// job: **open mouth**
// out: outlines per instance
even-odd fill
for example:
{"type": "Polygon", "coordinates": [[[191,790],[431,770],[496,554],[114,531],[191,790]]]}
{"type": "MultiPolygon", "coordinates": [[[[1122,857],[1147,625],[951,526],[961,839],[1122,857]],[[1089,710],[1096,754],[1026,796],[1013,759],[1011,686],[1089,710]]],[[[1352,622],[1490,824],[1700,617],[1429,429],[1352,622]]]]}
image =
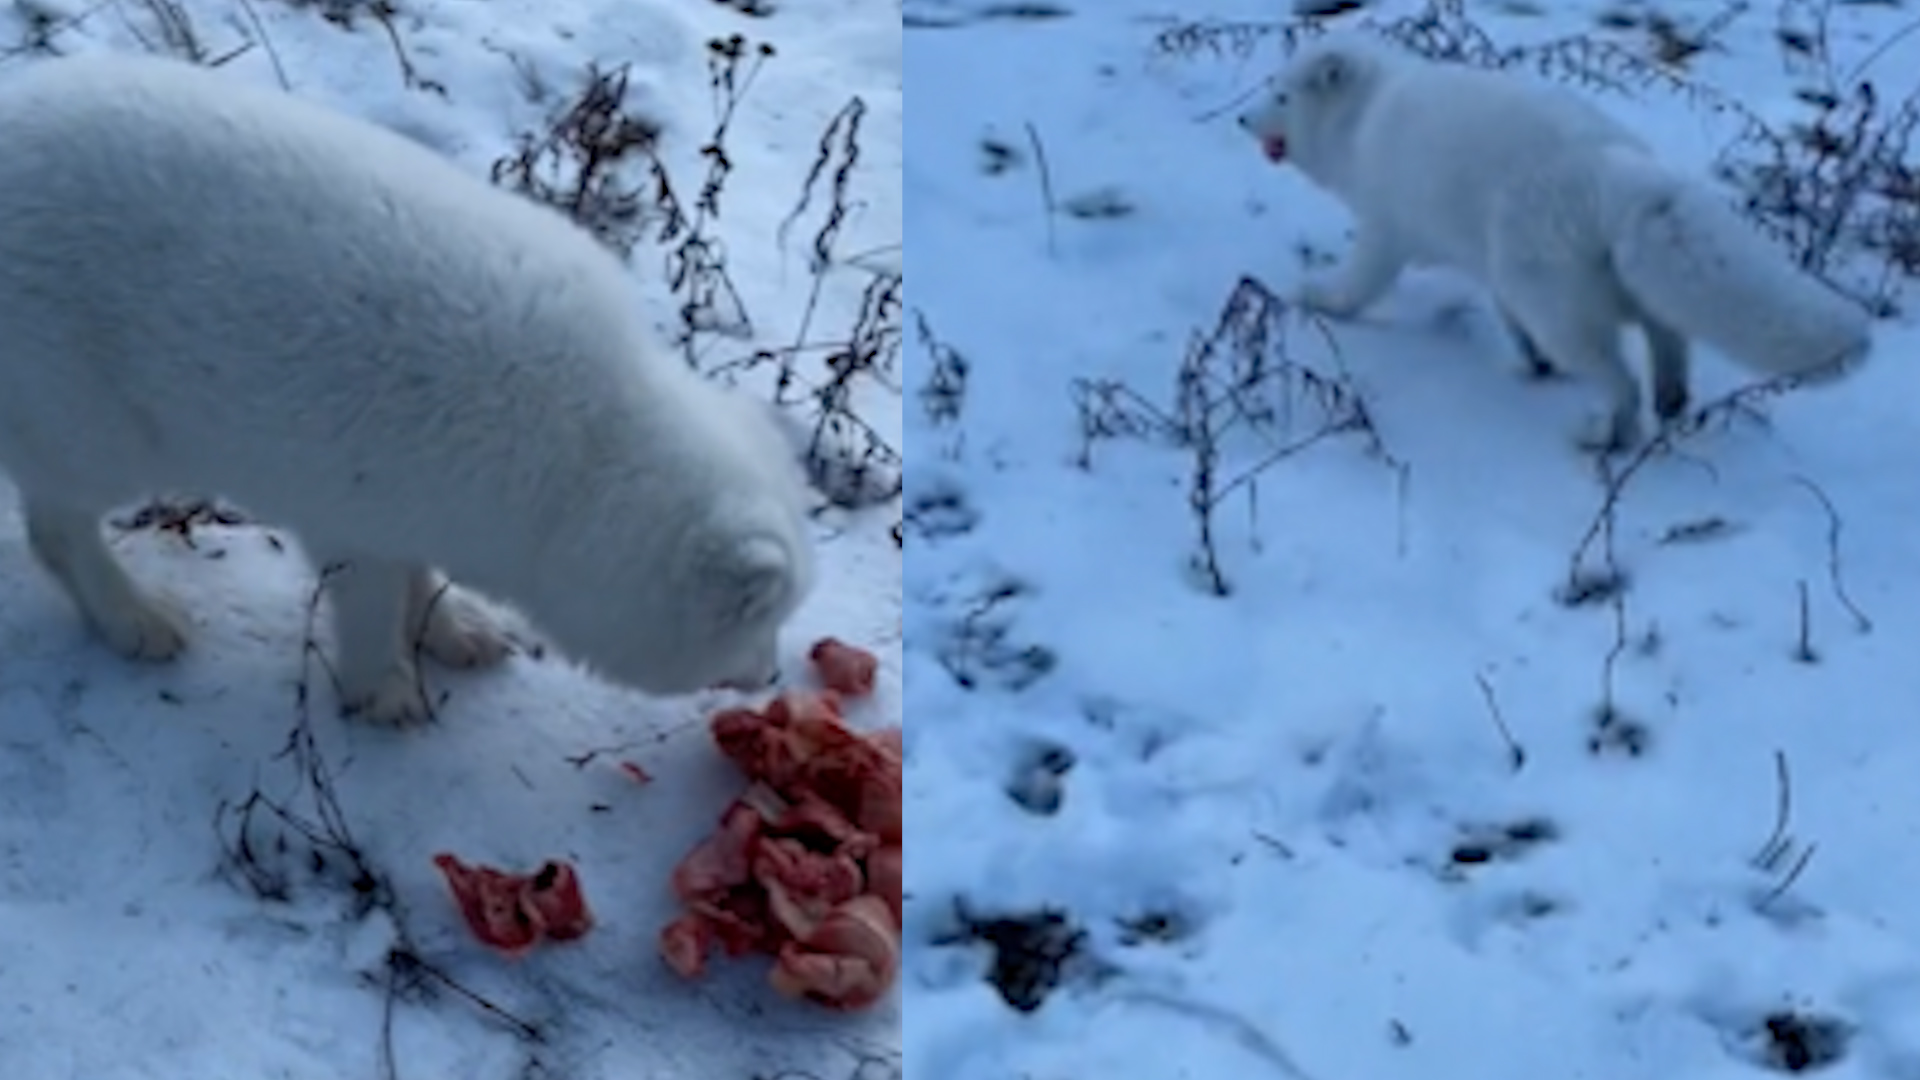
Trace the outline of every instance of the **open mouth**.
{"type": "Polygon", "coordinates": [[[1287,147],[1286,140],[1279,136],[1271,136],[1262,140],[1262,148],[1267,158],[1272,162],[1279,163],[1284,162],[1287,156],[1287,147]]]}

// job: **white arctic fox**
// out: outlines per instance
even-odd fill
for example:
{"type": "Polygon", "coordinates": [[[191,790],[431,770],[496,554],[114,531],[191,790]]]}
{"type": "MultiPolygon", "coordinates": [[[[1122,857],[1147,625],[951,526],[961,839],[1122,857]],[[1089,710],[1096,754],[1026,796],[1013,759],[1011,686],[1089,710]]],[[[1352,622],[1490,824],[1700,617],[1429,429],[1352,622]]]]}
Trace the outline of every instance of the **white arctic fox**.
{"type": "Polygon", "coordinates": [[[1356,313],[1383,296],[1407,264],[1446,265],[1471,275],[1490,289],[1528,356],[1599,381],[1611,402],[1581,441],[1593,449],[1616,449],[1640,440],[1640,389],[1621,356],[1620,328],[1637,322],[1648,341],[1654,410],[1664,422],[1685,412],[1688,389],[1688,338],[1696,338],[1766,376],[1836,376],[1859,365],[1871,347],[1865,312],[1802,271],[1737,217],[1712,188],[1665,170],[1628,130],[1585,101],[1508,75],[1426,60],[1344,31],[1303,46],[1281,72],[1271,93],[1239,119],[1273,161],[1295,164],[1309,179],[1344,202],[1356,219],[1356,245],[1341,269],[1306,286],[1300,301],[1337,317],[1356,313]]]}
{"type": "Polygon", "coordinates": [[[772,681],[777,633],[810,588],[813,566],[800,473],[770,415],[649,347],[620,261],[556,212],[485,184],[402,135],[177,61],[122,56],[47,60],[0,79],[0,467],[19,489],[30,548],[102,639],[125,656],[164,661],[185,646],[183,614],[134,583],[101,538],[105,510],[159,490],[218,494],[295,531],[315,564],[348,563],[330,582],[343,708],[371,720],[400,723],[426,713],[413,668],[413,644],[452,666],[490,665],[508,654],[505,632],[477,597],[444,587],[442,573],[519,606],[561,651],[622,684],[660,695],[772,681]]]}

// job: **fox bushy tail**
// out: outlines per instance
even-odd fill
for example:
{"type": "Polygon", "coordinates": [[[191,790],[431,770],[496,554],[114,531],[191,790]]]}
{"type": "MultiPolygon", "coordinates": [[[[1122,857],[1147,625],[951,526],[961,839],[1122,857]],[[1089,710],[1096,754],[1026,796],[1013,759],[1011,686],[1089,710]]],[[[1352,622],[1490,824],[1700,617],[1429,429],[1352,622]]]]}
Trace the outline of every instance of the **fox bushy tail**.
{"type": "Polygon", "coordinates": [[[1737,215],[1720,194],[1708,186],[1674,174],[1639,154],[1623,152],[1610,155],[1602,185],[1606,192],[1604,213],[1613,223],[1612,259],[1622,287],[1647,313],[1680,333],[1709,345],[1731,360],[1767,377],[1804,376],[1813,381],[1838,378],[1859,368],[1871,349],[1871,320],[1863,309],[1793,263],[1783,251],[1737,215]]]}

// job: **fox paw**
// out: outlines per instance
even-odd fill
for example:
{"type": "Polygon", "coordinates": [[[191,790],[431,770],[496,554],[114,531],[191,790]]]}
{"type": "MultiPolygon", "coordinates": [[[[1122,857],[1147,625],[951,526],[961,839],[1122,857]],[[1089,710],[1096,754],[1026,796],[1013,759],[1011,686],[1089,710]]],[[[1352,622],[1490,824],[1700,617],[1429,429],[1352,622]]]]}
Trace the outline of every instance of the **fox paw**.
{"type": "Polygon", "coordinates": [[[1663,429],[1679,423],[1685,420],[1690,402],[1688,386],[1683,382],[1674,383],[1656,382],[1654,394],[1655,414],[1663,429]]]}
{"type": "Polygon", "coordinates": [[[434,711],[416,670],[410,663],[395,666],[377,678],[353,684],[343,681],[340,691],[341,712],[344,717],[377,726],[394,727],[416,726],[433,718],[434,711]]]}
{"type": "Polygon", "coordinates": [[[496,616],[477,598],[457,588],[445,588],[431,602],[427,612],[427,623],[421,635],[420,646],[425,653],[441,664],[458,669],[475,669],[499,665],[512,652],[512,641],[496,616]]]}
{"type": "Polygon", "coordinates": [[[1305,310],[1338,319],[1348,318],[1358,311],[1359,305],[1335,282],[1322,279],[1309,279],[1297,289],[1292,300],[1294,305],[1305,310]]]}
{"type": "Polygon", "coordinates": [[[1626,451],[1638,445],[1642,438],[1641,426],[1636,416],[1608,412],[1594,414],[1587,419],[1577,437],[1577,444],[1582,451],[1603,456],[1626,451]]]}
{"type": "Polygon", "coordinates": [[[1533,383],[1548,383],[1565,381],[1566,375],[1548,361],[1531,357],[1523,357],[1515,369],[1516,376],[1524,382],[1533,383]]]}

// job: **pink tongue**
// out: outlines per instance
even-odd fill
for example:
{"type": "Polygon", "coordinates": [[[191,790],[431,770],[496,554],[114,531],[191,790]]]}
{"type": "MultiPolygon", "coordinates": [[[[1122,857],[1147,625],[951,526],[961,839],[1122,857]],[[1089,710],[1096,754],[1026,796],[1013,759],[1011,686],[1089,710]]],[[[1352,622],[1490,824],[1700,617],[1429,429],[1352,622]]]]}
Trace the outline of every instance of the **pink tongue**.
{"type": "Polygon", "coordinates": [[[1287,152],[1287,147],[1284,139],[1276,137],[1264,140],[1263,147],[1266,154],[1270,161],[1278,163],[1285,160],[1287,152]]]}

